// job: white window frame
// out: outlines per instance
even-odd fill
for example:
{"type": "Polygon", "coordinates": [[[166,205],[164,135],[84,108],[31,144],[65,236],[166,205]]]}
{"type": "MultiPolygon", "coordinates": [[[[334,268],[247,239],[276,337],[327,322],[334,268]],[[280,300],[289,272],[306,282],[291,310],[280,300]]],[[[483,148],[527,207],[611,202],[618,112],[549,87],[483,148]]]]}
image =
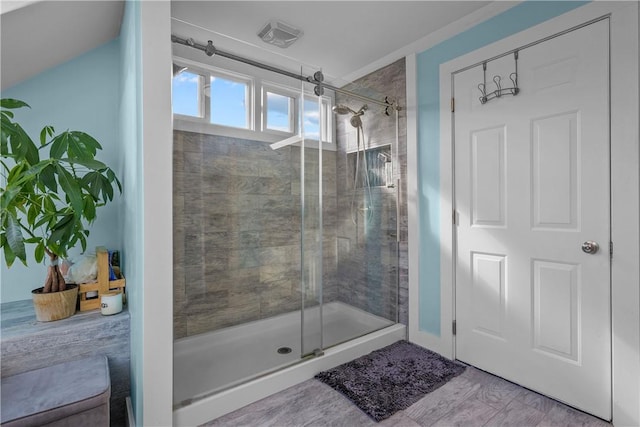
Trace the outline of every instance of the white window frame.
{"type": "MultiPolygon", "coordinates": [[[[197,92],[198,100],[198,116],[185,115],[177,113],[173,113],[174,117],[178,118],[181,120],[201,120],[205,118],[205,103],[203,94],[204,94],[203,88],[204,88],[206,76],[202,74],[199,70],[195,70],[189,67],[185,71],[198,76],[198,94],[197,92]]],[[[177,65],[181,65],[186,66],[186,65],[176,62],[177,65]]]]}
{"type": "Polygon", "coordinates": [[[262,95],[260,108],[261,112],[261,131],[268,134],[277,135],[284,138],[299,134],[299,127],[298,122],[296,119],[300,106],[299,97],[300,99],[300,92],[288,87],[265,81],[262,81],[261,90],[262,95]],[[267,129],[268,117],[268,108],[267,93],[271,93],[292,99],[292,107],[289,117],[291,132],[282,131],[274,129],[267,129]]]}
{"type": "Polygon", "coordinates": [[[253,106],[255,105],[254,96],[255,81],[252,77],[242,74],[228,71],[195,63],[191,61],[178,58],[174,58],[174,62],[178,65],[187,67],[187,72],[200,75],[200,80],[198,97],[201,116],[192,116],[173,113],[174,118],[174,122],[179,121],[188,122],[193,124],[206,125],[225,133],[225,129],[233,129],[241,131],[252,131],[255,129],[254,124],[254,112],[253,106]],[[211,112],[210,97],[206,93],[206,87],[210,82],[211,77],[218,77],[227,80],[241,83],[246,85],[246,117],[248,128],[243,128],[211,123],[211,112]]]}
{"type": "MultiPolygon", "coordinates": [[[[299,86],[285,84],[274,82],[272,73],[239,64],[235,65],[225,64],[225,69],[174,55],[173,61],[176,65],[185,66],[188,72],[200,75],[202,80],[199,94],[202,117],[173,114],[174,129],[199,133],[232,137],[274,143],[301,133],[300,117],[303,109],[301,91],[299,86]],[[210,76],[218,76],[224,79],[247,83],[250,92],[247,109],[249,117],[249,128],[247,129],[211,123],[210,101],[204,92],[204,86],[210,76]],[[266,102],[266,92],[270,92],[292,98],[294,102],[291,118],[293,122],[293,132],[286,132],[266,128],[267,109],[266,102]]],[[[322,149],[336,151],[334,124],[331,118],[331,109],[335,102],[334,93],[325,89],[325,95],[321,96],[322,104],[325,108],[325,129],[321,129],[322,143],[322,149]]],[[[317,97],[310,88],[304,92],[304,99],[316,101],[317,97]]],[[[309,148],[319,144],[317,140],[307,138],[309,148]]],[[[283,77],[283,81],[289,80],[283,77]]]]}
{"type": "MultiPolygon", "coordinates": [[[[325,124],[324,128],[320,127],[320,136],[323,144],[331,144],[335,141],[335,137],[333,121],[328,119],[323,123],[325,124]]],[[[330,97],[324,95],[320,97],[321,101],[320,112],[321,115],[320,120],[321,125],[323,112],[325,116],[331,117],[331,114],[334,100],[330,97]]],[[[318,98],[315,94],[305,93],[304,101],[308,100],[317,103],[317,98],[318,98]]],[[[302,109],[297,113],[302,115],[302,109]]],[[[318,142],[312,139],[310,140],[318,142]]]]}
{"type": "Polygon", "coordinates": [[[207,97],[206,86],[207,82],[203,88],[204,93],[205,113],[208,123],[214,126],[218,126],[227,128],[247,130],[255,130],[254,110],[253,106],[255,105],[255,82],[252,77],[221,70],[209,71],[209,94],[207,97]],[[210,87],[211,83],[211,78],[215,78],[217,77],[229,81],[246,85],[245,98],[246,105],[245,110],[245,119],[247,123],[247,127],[238,127],[212,122],[211,107],[210,101],[211,97],[211,91],[210,87]]]}

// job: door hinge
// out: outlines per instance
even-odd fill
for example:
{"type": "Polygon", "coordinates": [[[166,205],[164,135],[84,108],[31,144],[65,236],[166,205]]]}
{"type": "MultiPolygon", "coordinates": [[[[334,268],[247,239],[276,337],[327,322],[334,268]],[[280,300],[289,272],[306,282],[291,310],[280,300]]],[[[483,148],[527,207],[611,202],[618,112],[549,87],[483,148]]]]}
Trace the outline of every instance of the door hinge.
{"type": "Polygon", "coordinates": [[[613,243],[611,240],[609,243],[609,249],[610,259],[614,258],[613,257],[613,243]]]}
{"type": "Polygon", "coordinates": [[[454,113],[455,111],[455,100],[452,96],[451,101],[451,112],[454,113]]]}
{"type": "Polygon", "coordinates": [[[459,221],[458,212],[454,209],[452,212],[452,224],[455,226],[457,226],[459,221]]]}
{"type": "Polygon", "coordinates": [[[453,320],[452,325],[452,334],[455,336],[457,333],[457,327],[456,320],[453,320]]]}

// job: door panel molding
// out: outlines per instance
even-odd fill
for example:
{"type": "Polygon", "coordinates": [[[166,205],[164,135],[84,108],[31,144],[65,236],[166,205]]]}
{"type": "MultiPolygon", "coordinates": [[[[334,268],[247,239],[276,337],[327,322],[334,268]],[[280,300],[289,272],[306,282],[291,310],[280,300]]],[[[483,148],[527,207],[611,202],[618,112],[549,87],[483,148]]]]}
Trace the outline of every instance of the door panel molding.
{"type": "Polygon", "coordinates": [[[533,338],[532,348],[536,351],[579,365],[582,363],[579,341],[581,326],[581,308],[579,304],[581,292],[581,269],[579,265],[538,259],[532,259],[533,294],[531,312],[532,312],[533,338]],[[552,294],[552,289],[556,294],[552,294]]]}
{"type": "Polygon", "coordinates": [[[532,230],[554,230],[579,231],[578,192],[579,183],[577,162],[580,149],[580,141],[578,134],[580,115],[579,111],[571,111],[534,119],[531,123],[532,154],[531,159],[532,205],[532,230]],[[564,138],[548,138],[551,132],[559,133],[564,131],[564,138]],[[560,195],[566,193],[570,194],[568,200],[560,195]]]}

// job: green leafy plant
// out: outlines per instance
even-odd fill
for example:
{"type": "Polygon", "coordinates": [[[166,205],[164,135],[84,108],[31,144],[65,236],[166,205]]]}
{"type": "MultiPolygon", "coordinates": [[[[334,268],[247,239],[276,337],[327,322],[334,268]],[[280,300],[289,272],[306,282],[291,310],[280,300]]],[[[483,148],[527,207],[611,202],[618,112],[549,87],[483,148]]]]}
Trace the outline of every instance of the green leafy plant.
{"type": "Polygon", "coordinates": [[[63,291],[67,286],[58,267],[58,259],[66,257],[69,250],[79,244],[85,251],[90,230],[85,228],[95,220],[97,208],[113,200],[115,187],[122,192],[121,184],[112,169],[94,158],[102,147],[94,138],[84,132],[67,130],[56,135],[53,127],[45,126],[40,133],[40,146],[36,145],[19,123],[14,121],[14,114],[12,110],[29,107],[25,102],[14,99],[0,99],[0,122],[1,166],[2,183],[0,201],[0,245],[3,249],[6,263],[10,267],[17,258],[27,265],[26,245],[33,245],[35,259],[39,264],[47,254],[51,261],[42,293],[63,291]],[[48,156],[43,155],[48,149],[48,156]]]}

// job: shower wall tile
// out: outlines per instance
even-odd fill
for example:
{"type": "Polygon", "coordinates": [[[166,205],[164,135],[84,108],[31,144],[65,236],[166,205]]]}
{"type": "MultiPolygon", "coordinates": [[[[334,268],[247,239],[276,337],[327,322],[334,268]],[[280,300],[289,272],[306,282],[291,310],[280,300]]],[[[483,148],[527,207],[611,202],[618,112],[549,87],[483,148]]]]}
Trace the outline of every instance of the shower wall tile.
{"type": "Polygon", "coordinates": [[[180,152],[185,153],[191,152],[196,153],[202,153],[203,149],[203,145],[201,139],[202,135],[195,133],[183,132],[178,135],[176,139],[176,145],[180,145],[180,152]]]}
{"type": "MultiPolygon", "coordinates": [[[[300,239],[301,219],[299,147],[287,147],[274,151],[266,143],[242,139],[174,131],[174,334],[176,338],[188,336],[300,309],[301,304],[300,239]]],[[[325,212],[323,238],[326,247],[335,246],[337,217],[334,211],[337,205],[335,152],[323,152],[323,203],[325,212]]],[[[305,164],[309,203],[319,209],[317,185],[319,169],[317,152],[308,151],[305,164]]],[[[334,284],[337,250],[327,250],[324,254],[323,267],[325,302],[332,295],[337,298],[334,284]]],[[[318,226],[317,215],[310,206],[304,223],[307,228],[318,226]]]]}
{"type": "Polygon", "coordinates": [[[200,171],[202,167],[202,152],[193,152],[185,151],[183,154],[183,165],[185,173],[195,173],[195,171],[200,171]]]}
{"type": "Polygon", "coordinates": [[[214,292],[220,290],[238,289],[245,290],[250,289],[260,282],[260,272],[263,267],[255,267],[233,270],[225,268],[221,269],[207,263],[205,266],[205,281],[207,284],[207,292],[214,292]]]}
{"type": "Polygon", "coordinates": [[[296,295],[283,298],[279,298],[263,297],[260,308],[261,312],[265,318],[288,312],[300,310],[301,306],[301,298],[298,291],[296,295]]]}
{"type": "Polygon", "coordinates": [[[207,214],[222,214],[226,215],[231,214],[236,214],[246,212],[250,212],[259,209],[259,199],[253,195],[240,195],[226,194],[226,190],[224,194],[216,193],[204,192],[203,197],[203,201],[207,207],[207,214]]]}
{"type": "Polygon", "coordinates": [[[300,248],[298,244],[285,246],[277,246],[261,248],[259,254],[261,265],[267,265],[276,264],[288,266],[297,266],[300,261],[300,248]]]}
{"type": "Polygon", "coordinates": [[[246,249],[234,250],[229,251],[227,268],[231,270],[236,270],[260,266],[261,264],[259,249],[251,248],[246,249]]]}
{"type": "MultiPolygon", "coordinates": [[[[173,289],[174,293],[174,305],[180,307],[184,307],[186,295],[184,272],[185,255],[184,252],[184,223],[174,223],[173,256],[173,263],[174,267],[173,276],[174,285],[173,289]]],[[[174,325],[174,338],[178,339],[187,336],[186,322],[187,318],[183,311],[175,310],[173,319],[174,325]]],[[[180,218],[184,217],[184,196],[174,191],[173,198],[173,214],[174,218],[180,218]]],[[[174,150],[174,165],[180,166],[183,165],[181,155],[177,155],[174,150]]],[[[174,176],[174,188],[181,186],[182,182],[181,176],[174,176]]]]}
{"type": "Polygon", "coordinates": [[[299,229],[297,230],[289,228],[290,229],[276,228],[266,228],[259,231],[261,242],[268,242],[275,246],[283,246],[293,244],[297,244],[299,241],[299,229]]]}
{"type": "MultiPolygon", "coordinates": [[[[201,292],[193,292],[189,295],[185,307],[188,316],[211,312],[224,308],[229,305],[229,299],[230,290],[221,290],[211,291],[201,290],[201,292]]],[[[245,300],[245,304],[250,302],[245,300]]]]}
{"type": "Polygon", "coordinates": [[[276,265],[264,265],[259,268],[259,281],[266,284],[275,283],[279,283],[284,281],[288,281],[297,285],[300,280],[300,273],[299,268],[292,268],[288,266],[278,264],[276,265]]]}
{"type": "MultiPolygon", "coordinates": [[[[406,266],[407,252],[406,162],[406,109],[400,109],[398,120],[398,146],[396,147],[396,129],[395,112],[389,117],[385,117],[379,106],[369,105],[370,109],[362,116],[366,149],[392,144],[394,180],[400,178],[400,189],[372,188],[374,213],[371,218],[364,218],[359,212],[353,216],[351,206],[354,195],[357,201],[362,200],[364,195],[362,190],[354,190],[353,181],[354,171],[347,158],[347,153],[353,152],[358,148],[357,133],[347,120],[337,119],[336,126],[338,151],[336,164],[337,190],[337,268],[336,281],[338,300],[395,321],[397,317],[401,323],[407,324],[408,271],[406,266]],[[399,191],[400,214],[397,218],[395,191],[399,191]],[[396,222],[400,230],[400,245],[396,241],[396,222]]],[[[364,95],[379,99],[381,94],[397,101],[401,108],[406,106],[405,60],[401,59],[346,86],[345,89],[364,95]]],[[[359,101],[338,94],[337,102],[358,110],[363,103],[359,101]]]]}

